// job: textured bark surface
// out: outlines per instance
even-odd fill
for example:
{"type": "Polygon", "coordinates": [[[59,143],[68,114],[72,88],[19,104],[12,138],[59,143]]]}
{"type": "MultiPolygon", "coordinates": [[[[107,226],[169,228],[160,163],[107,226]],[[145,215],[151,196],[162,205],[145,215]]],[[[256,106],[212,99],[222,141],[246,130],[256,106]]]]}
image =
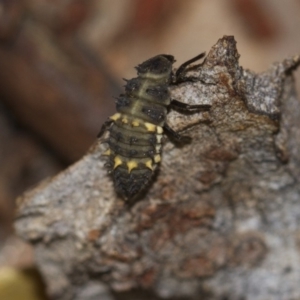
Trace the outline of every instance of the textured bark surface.
{"type": "Polygon", "coordinates": [[[139,202],[129,205],[115,195],[111,179],[107,174],[101,154],[106,147],[99,140],[81,160],[57,176],[39,185],[19,199],[16,226],[18,234],[34,245],[37,264],[46,281],[49,294],[56,299],[131,299],[158,299],[162,298],[205,299],[295,299],[300,297],[300,157],[298,153],[300,146],[300,103],[296,96],[292,74],[300,60],[299,56],[274,64],[266,73],[256,74],[239,66],[236,43],[233,37],[224,37],[213,46],[201,67],[192,68],[187,75],[191,80],[173,88],[172,96],[181,102],[213,104],[209,112],[186,115],[171,111],[168,117],[169,124],[176,130],[183,130],[193,137],[193,142],[180,148],[170,142],[164,144],[163,159],[160,170],[148,192],[139,202]]]}

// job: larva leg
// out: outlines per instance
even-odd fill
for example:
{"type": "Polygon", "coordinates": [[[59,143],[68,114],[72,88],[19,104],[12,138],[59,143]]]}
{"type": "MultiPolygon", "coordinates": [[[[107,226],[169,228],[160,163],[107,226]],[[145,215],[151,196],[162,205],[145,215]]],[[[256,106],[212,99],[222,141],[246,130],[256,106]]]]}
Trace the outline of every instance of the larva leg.
{"type": "Polygon", "coordinates": [[[178,101],[174,99],[174,100],[171,101],[170,106],[172,108],[173,108],[190,112],[201,111],[208,111],[211,107],[211,105],[204,104],[200,105],[191,105],[178,101]]]}
{"type": "Polygon", "coordinates": [[[191,59],[185,62],[181,65],[180,66],[177,70],[175,74],[175,82],[177,82],[179,78],[186,69],[188,65],[192,64],[193,63],[198,60],[199,60],[205,56],[205,52],[202,53],[191,59]]]}
{"type": "Polygon", "coordinates": [[[109,120],[111,119],[108,120],[104,122],[98,135],[97,136],[99,139],[107,129],[113,122],[113,120],[109,120]]]}
{"type": "Polygon", "coordinates": [[[165,123],[163,127],[164,130],[167,135],[173,140],[178,143],[189,143],[192,139],[188,136],[183,136],[179,134],[179,133],[175,131],[166,123],[165,123]]]}

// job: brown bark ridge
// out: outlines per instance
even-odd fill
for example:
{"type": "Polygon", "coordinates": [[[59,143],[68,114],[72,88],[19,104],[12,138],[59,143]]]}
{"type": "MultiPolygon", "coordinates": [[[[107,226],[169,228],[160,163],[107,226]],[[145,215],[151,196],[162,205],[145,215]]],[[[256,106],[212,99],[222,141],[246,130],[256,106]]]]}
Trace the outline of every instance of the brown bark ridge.
{"type": "Polygon", "coordinates": [[[46,281],[49,295],[56,299],[160,299],[293,299],[300,298],[300,155],[300,104],[296,95],[292,73],[300,61],[300,57],[296,56],[275,64],[267,71],[261,74],[256,74],[239,66],[235,39],[231,36],[225,36],[216,43],[209,52],[203,64],[190,68],[185,82],[172,88],[172,97],[183,102],[213,105],[210,111],[188,115],[173,111],[168,116],[168,123],[174,128],[192,136],[192,142],[181,147],[176,146],[169,141],[165,143],[160,170],[148,191],[140,200],[129,205],[115,195],[111,179],[104,168],[105,161],[101,155],[107,146],[98,141],[81,160],[55,177],[42,183],[18,199],[16,226],[17,233],[34,246],[37,265],[46,281]]]}

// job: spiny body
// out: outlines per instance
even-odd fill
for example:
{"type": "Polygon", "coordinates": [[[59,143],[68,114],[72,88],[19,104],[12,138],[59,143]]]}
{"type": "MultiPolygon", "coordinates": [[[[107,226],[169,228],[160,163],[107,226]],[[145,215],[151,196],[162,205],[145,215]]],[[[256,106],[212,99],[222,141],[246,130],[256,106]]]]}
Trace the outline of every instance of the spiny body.
{"type": "MultiPolygon", "coordinates": [[[[167,126],[166,121],[167,110],[171,103],[171,99],[169,89],[170,84],[174,81],[174,76],[172,72],[172,66],[175,60],[173,56],[169,55],[158,55],[144,62],[136,67],[138,73],[138,77],[126,81],[125,89],[125,93],[120,95],[116,102],[116,107],[117,113],[111,116],[109,120],[105,122],[99,134],[100,137],[107,127],[110,135],[106,141],[108,144],[108,150],[103,154],[109,156],[108,166],[114,182],[117,193],[118,193],[126,199],[132,198],[138,194],[147,186],[151,179],[154,172],[161,160],[162,135],[165,129],[176,138],[181,138],[177,133],[167,126]]],[[[174,104],[181,108],[187,109],[192,108],[201,108],[207,110],[210,106],[190,106],[173,100],[174,104]]],[[[181,66],[181,70],[185,68],[187,64],[203,56],[202,54],[181,66]]]]}

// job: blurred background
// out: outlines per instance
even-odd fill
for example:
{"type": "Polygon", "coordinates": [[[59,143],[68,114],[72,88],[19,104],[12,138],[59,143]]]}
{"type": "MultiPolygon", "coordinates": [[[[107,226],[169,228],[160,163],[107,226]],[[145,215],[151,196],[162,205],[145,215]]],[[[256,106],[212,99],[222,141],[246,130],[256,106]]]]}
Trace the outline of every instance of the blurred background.
{"type": "MultiPolygon", "coordinates": [[[[224,35],[234,35],[237,42],[241,66],[259,72],[266,70],[272,62],[279,61],[288,56],[300,53],[300,0],[121,0],[0,0],[0,299],[18,299],[16,293],[20,291],[23,300],[28,293],[28,299],[43,299],[37,293],[35,280],[28,280],[28,275],[35,279],[32,249],[13,234],[15,199],[26,190],[47,177],[52,176],[82,157],[95,140],[101,126],[107,117],[114,112],[114,99],[122,90],[122,78],[135,77],[134,66],[155,55],[163,53],[175,55],[178,65],[203,51],[207,51],[224,35]]],[[[300,83],[298,70],[297,76],[298,88],[300,83]]]]}

